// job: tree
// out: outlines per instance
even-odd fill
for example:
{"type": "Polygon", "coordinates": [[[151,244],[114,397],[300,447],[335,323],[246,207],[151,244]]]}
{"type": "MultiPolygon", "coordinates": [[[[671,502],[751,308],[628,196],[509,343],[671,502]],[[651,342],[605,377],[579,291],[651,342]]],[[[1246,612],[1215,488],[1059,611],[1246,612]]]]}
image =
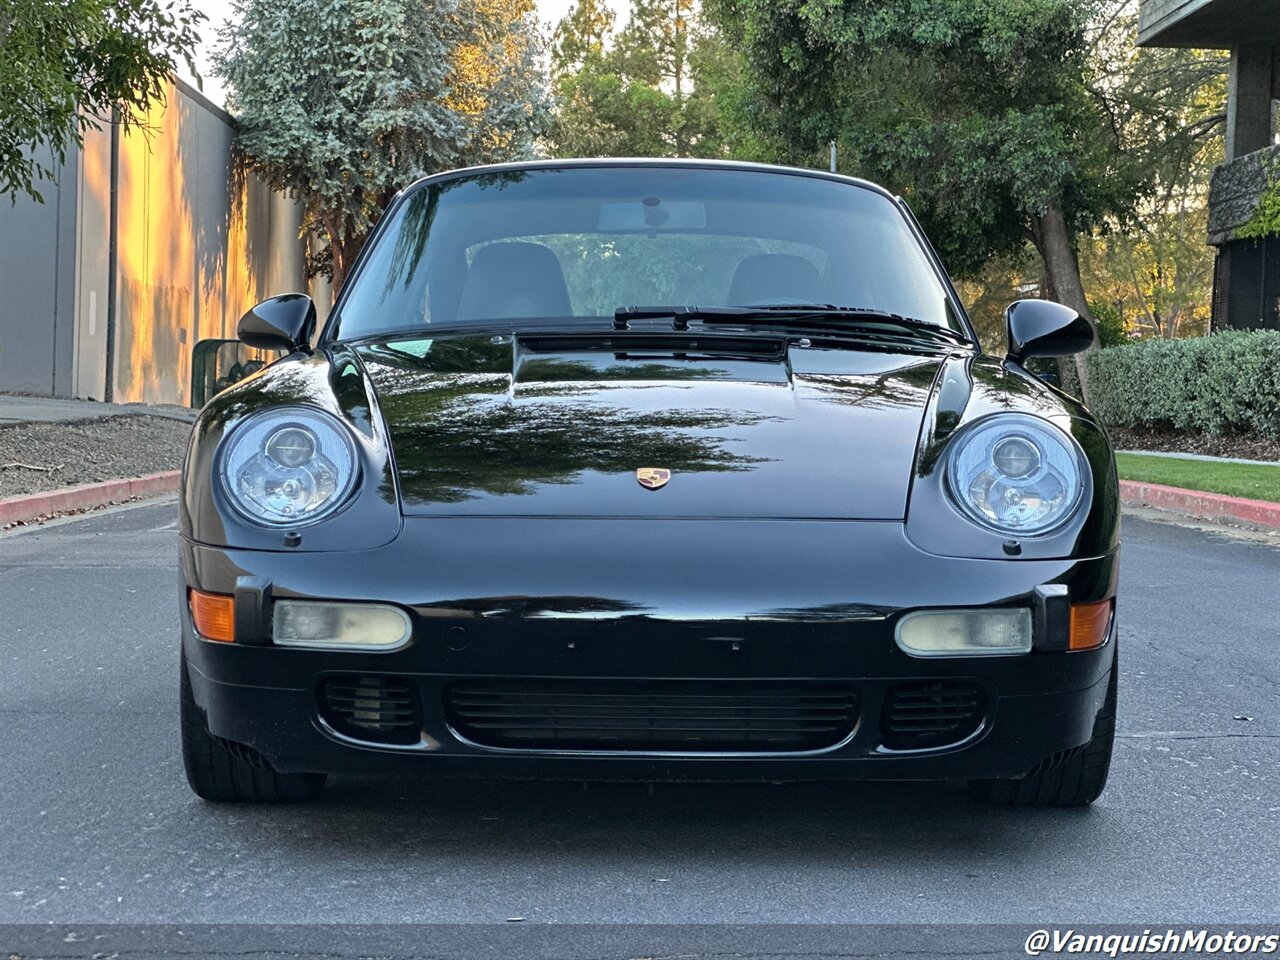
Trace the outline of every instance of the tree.
{"type": "Polygon", "coordinates": [[[979,269],[957,279],[956,284],[983,349],[997,355],[1004,352],[1007,340],[1005,313],[1010,303],[1016,300],[1038,295],[1041,271],[1039,256],[1028,242],[1011,252],[995,254],[979,269]]]}
{"type": "Polygon", "coordinates": [[[150,102],[160,98],[177,58],[188,56],[198,39],[196,28],[203,17],[182,0],[171,3],[154,0],[4,0],[0,5],[0,193],[15,201],[20,193],[42,201],[36,182],[54,178],[70,147],[80,144],[84,131],[109,120],[113,108],[120,123],[139,124],[150,102]]]}
{"type": "Polygon", "coordinates": [[[622,136],[619,127],[625,110],[619,103],[623,83],[607,63],[607,43],[614,24],[614,12],[601,0],[578,0],[555,28],[551,58],[551,80],[557,106],[548,138],[554,152],[561,156],[617,156],[622,136]]]}
{"type": "Polygon", "coordinates": [[[561,156],[724,156],[727,152],[722,111],[714,95],[732,69],[727,51],[716,32],[702,22],[696,0],[634,0],[628,22],[614,36],[612,13],[598,0],[579,0],[557,27],[552,59],[552,75],[557,101],[556,117],[549,139],[553,152],[561,156]]]}
{"type": "Polygon", "coordinates": [[[602,59],[605,54],[607,40],[614,27],[615,13],[601,0],[578,0],[555,28],[552,55],[553,82],[560,82],[573,74],[581,72],[592,60],[602,59]]]}
{"type": "MultiPolygon", "coordinates": [[[[1023,0],[1015,4],[986,0],[853,0],[838,4],[814,0],[716,0],[717,19],[748,50],[756,92],[771,109],[760,112],[772,126],[790,159],[811,161],[828,139],[838,139],[846,169],[872,177],[908,197],[951,266],[961,274],[976,271],[991,255],[1012,253],[1026,242],[1033,244],[1042,266],[1042,293],[1090,315],[1078,261],[1078,238],[1105,222],[1129,222],[1152,183],[1150,152],[1133,146],[1148,139],[1133,134],[1159,126],[1156,97],[1142,110],[1130,109],[1122,88],[1098,72],[1097,44],[1114,36],[1114,25],[1128,7],[1120,0],[1023,0]]],[[[1086,392],[1084,361],[1077,363],[1086,392]]]]}
{"type": "Polygon", "coordinates": [[[247,165],[275,188],[305,203],[303,227],[328,242],[334,286],[341,286],[367,234],[395,192],[418,177],[459,166],[528,154],[545,113],[545,92],[535,65],[539,51],[528,0],[235,0],[236,21],[226,28],[216,64],[228,85],[228,104],[242,125],[237,140],[247,165]]]}
{"type": "Polygon", "coordinates": [[[452,92],[445,104],[462,113],[472,130],[467,163],[494,162],[530,153],[534,136],[544,128],[550,109],[549,93],[539,61],[543,53],[533,0],[471,0],[472,34],[453,50],[452,92]]]}
{"type": "Polygon", "coordinates": [[[1095,46],[1093,90],[1105,105],[1125,149],[1139,156],[1148,175],[1147,190],[1128,219],[1111,218],[1100,231],[1080,241],[1082,273],[1092,301],[1103,311],[1111,310],[1125,330],[1166,338],[1203,333],[1207,329],[1212,295],[1213,251],[1206,243],[1208,187],[1211,169],[1223,159],[1227,59],[1221,52],[1173,49],[1138,49],[1132,46],[1137,24],[1131,10],[1122,7],[1102,31],[1095,46]]]}

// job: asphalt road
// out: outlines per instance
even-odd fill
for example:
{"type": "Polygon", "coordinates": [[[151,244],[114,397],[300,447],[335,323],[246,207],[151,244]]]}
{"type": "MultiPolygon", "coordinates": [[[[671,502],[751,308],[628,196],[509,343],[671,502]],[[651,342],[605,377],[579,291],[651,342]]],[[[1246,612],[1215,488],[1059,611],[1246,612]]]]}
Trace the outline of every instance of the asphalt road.
{"type": "Polygon", "coordinates": [[[210,806],[195,799],[183,781],[177,733],[177,655],[174,503],[168,501],[0,538],[0,923],[270,923],[427,922],[758,923],[982,922],[1225,923],[1280,922],[1280,548],[1129,517],[1124,532],[1120,733],[1110,787],[1097,806],[1083,810],[989,810],[950,785],[656,785],[602,785],[334,780],[320,802],[296,807],[210,806]]]}

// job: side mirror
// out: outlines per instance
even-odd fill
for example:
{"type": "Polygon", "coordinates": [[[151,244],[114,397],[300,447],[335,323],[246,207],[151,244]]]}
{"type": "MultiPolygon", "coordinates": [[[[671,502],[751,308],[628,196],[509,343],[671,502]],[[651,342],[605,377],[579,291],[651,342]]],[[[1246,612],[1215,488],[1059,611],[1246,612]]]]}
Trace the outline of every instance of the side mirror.
{"type": "Polygon", "coordinates": [[[313,301],[306,294],[287,294],[262,301],[242,316],[237,327],[237,338],[248,346],[262,349],[307,350],[316,325],[317,313],[313,301]]]}
{"type": "Polygon", "coordinates": [[[1083,352],[1094,344],[1095,332],[1092,323],[1069,307],[1048,300],[1028,299],[1014,302],[1006,310],[1006,324],[1009,360],[1020,363],[1031,357],[1061,357],[1083,352]]]}

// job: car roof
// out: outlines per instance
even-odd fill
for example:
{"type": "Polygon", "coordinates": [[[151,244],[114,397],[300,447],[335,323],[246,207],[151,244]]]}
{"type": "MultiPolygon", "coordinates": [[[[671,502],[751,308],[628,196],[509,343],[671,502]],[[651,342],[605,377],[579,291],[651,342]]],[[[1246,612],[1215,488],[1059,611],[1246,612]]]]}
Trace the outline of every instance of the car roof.
{"type": "Polygon", "coordinates": [[[537,159],[459,168],[423,177],[407,186],[403,193],[431,184],[487,174],[536,170],[584,169],[597,168],[671,168],[750,172],[821,179],[838,182],[870,190],[894,201],[901,200],[891,192],[872,181],[816,169],[741,161],[684,158],[610,158],[537,159]]]}

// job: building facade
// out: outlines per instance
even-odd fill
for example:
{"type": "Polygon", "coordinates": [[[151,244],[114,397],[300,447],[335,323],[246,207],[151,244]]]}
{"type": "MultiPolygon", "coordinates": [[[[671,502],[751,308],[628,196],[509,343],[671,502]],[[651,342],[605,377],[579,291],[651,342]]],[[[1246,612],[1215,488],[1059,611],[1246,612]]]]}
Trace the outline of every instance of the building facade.
{"type": "Polygon", "coordinates": [[[188,404],[193,401],[193,359],[201,342],[234,338],[238,317],[258,300],[280,292],[311,292],[324,314],[330,296],[326,284],[307,280],[305,244],[299,237],[300,207],[252,176],[244,176],[233,161],[234,120],[188,84],[175,80],[149,112],[145,128],[124,130],[108,125],[87,132],[82,147],[70,153],[55,184],[40,183],[44,204],[23,198],[15,204],[0,203],[0,391],[104,400],[188,404]]]}
{"type": "Polygon", "coordinates": [[[1138,44],[1143,46],[1229,49],[1231,54],[1226,125],[1226,161],[1215,170],[1210,185],[1208,242],[1217,247],[1212,329],[1266,327],[1280,330],[1280,228],[1257,228],[1263,204],[1280,204],[1280,127],[1276,121],[1280,103],[1280,0],[1141,0],[1138,44]]]}

